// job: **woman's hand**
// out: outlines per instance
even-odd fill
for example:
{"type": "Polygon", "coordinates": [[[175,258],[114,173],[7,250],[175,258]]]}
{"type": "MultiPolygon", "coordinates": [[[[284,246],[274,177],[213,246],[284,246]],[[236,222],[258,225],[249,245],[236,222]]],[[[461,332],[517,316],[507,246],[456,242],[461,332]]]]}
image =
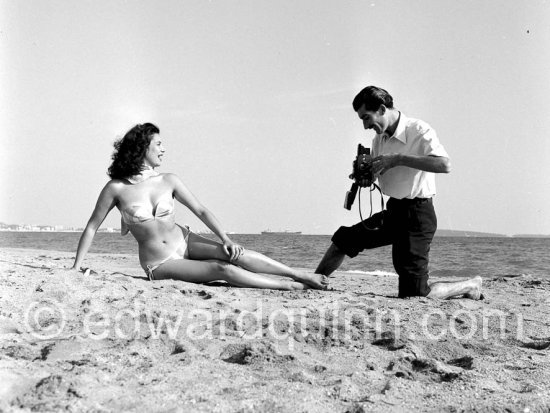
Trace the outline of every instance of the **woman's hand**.
{"type": "Polygon", "coordinates": [[[229,256],[229,261],[232,262],[237,261],[244,252],[244,247],[240,246],[241,245],[236,244],[230,240],[227,240],[223,242],[223,249],[225,253],[229,256]]]}

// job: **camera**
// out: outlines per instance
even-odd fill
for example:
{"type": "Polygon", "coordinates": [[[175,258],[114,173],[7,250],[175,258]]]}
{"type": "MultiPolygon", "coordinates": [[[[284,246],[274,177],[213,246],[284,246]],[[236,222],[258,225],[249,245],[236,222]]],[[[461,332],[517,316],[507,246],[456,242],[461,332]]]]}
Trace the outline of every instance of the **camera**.
{"type": "Polygon", "coordinates": [[[370,149],[366,148],[359,144],[358,146],[356,158],[353,163],[353,172],[350,176],[350,179],[354,179],[351,189],[346,194],[344,205],[344,208],[350,210],[355,199],[359,186],[363,186],[370,187],[374,182],[374,177],[372,173],[371,166],[367,164],[372,158],[370,154],[370,149]]]}

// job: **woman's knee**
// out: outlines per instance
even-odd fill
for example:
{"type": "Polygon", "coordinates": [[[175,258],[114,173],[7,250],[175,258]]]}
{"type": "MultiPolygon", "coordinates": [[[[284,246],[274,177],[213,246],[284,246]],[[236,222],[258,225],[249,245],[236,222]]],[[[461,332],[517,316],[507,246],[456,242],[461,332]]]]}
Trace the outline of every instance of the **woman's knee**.
{"type": "Polygon", "coordinates": [[[228,262],[220,261],[216,261],[218,262],[213,263],[213,269],[215,273],[219,275],[221,279],[225,280],[229,280],[233,278],[235,274],[235,267],[231,264],[228,262]]]}
{"type": "MultiPolygon", "coordinates": [[[[261,254],[258,253],[254,251],[246,249],[243,249],[243,250],[240,256],[236,259],[232,261],[231,262],[236,265],[237,265],[244,260],[246,261],[248,259],[253,259],[258,258],[261,254]]],[[[228,255],[227,259],[229,260],[230,258],[228,255]]]]}

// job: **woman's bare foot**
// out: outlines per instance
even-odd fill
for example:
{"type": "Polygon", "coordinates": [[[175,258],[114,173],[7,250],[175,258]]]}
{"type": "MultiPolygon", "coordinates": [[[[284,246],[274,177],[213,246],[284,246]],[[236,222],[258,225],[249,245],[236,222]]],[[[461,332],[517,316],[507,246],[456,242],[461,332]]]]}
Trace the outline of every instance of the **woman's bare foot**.
{"type": "Polygon", "coordinates": [[[322,274],[310,273],[312,274],[306,273],[300,273],[299,277],[294,278],[295,280],[305,284],[314,289],[326,290],[328,286],[329,278],[322,274]]]}
{"type": "Polygon", "coordinates": [[[305,290],[310,289],[310,286],[301,282],[295,281],[289,281],[288,284],[289,287],[288,290],[305,290]]]}
{"type": "Polygon", "coordinates": [[[472,284],[471,291],[463,295],[465,296],[463,297],[475,300],[479,300],[484,298],[482,292],[481,293],[482,287],[482,278],[479,276],[475,276],[471,281],[472,284]]]}

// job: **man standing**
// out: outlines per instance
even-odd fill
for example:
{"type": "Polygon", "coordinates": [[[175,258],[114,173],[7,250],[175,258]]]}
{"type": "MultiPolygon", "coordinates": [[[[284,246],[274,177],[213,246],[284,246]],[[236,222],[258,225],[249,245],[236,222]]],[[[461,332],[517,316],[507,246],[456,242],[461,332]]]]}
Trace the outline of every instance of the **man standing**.
{"type": "Polygon", "coordinates": [[[437,220],[431,199],[436,195],[435,173],[450,173],[450,159],[434,131],[426,122],[408,117],[393,107],[393,98],[387,91],[375,86],[367,86],[354,98],[353,107],[366,129],[373,129],[376,133],[372,143],[372,160],[366,165],[378,181],[382,192],[389,197],[386,209],[351,227],[340,227],[332,237],[332,243],[315,272],[328,276],[341,265],[346,255],[353,258],[361,251],[391,244],[393,264],[399,278],[399,297],[422,296],[442,299],[462,295],[468,298],[479,299],[481,295],[481,277],[476,277],[466,281],[428,283],[428,269],[430,245],[437,227],[437,220]]]}

